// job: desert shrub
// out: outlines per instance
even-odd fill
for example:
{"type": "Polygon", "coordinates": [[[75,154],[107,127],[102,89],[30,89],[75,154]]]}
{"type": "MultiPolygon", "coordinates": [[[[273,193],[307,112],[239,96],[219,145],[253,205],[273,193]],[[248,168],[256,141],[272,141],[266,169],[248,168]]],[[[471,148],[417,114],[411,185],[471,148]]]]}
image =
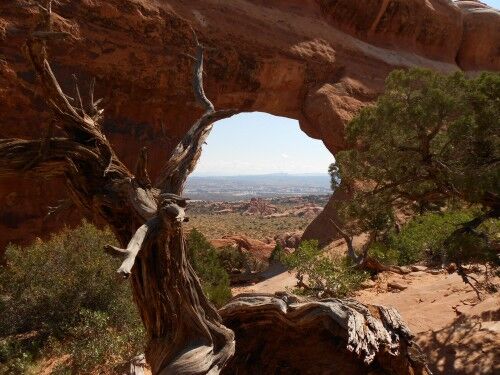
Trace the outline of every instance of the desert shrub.
{"type": "Polygon", "coordinates": [[[229,273],[234,269],[244,269],[246,266],[251,264],[251,260],[250,260],[248,255],[244,253],[233,247],[225,247],[218,250],[218,257],[224,269],[229,273]]]}
{"type": "Polygon", "coordinates": [[[498,234],[498,220],[490,219],[481,225],[476,233],[466,233],[456,236],[451,236],[456,230],[476,216],[475,210],[450,210],[443,212],[429,212],[415,217],[403,227],[399,233],[392,232],[384,243],[375,243],[370,248],[370,254],[387,264],[394,264],[405,265],[414,263],[424,260],[441,260],[444,256],[447,261],[461,262],[476,261],[495,261],[494,248],[491,242],[494,241],[495,233],[498,234]]]}
{"type": "Polygon", "coordinates": [[[345,257],[335,256],[330,257],[324,254],[319,250],[317,241],[303,241],[296,251],[290,254],[282,254],[279,258],[288,269],[296,271],[297,283],[297,289],[294,290],[295,293],[321,297],[343,297],[360,287],[360,285],[368,276],[367,272],[360,271],[353,267],[349,260],[345,257]]]}
{"type": "Polygon", "coordinates": [[[370,245],[369,251],[369,255],[380,261],[382,263],[386,265],[400,265],[400,255],[396,249],[392,247],[388,246],[382,242],[377,241],[370,245]]]}
{"type": "Polygon", "coordinates": [[[133,302],[129,284],[121,281],[116,276],[117,262],[103,252],[103,246],[108,243],[116,243],[110,230],[100,230],[85,222],[74,230],[66,229],[45,242],[39,240],[27,247],[10,245],[6,251],[7,265],[0,270],[0,373],[29,373],[29,365],[44,356],[68,354],[72,355],[71,373],[87,374],[97,367],[101,369],[113,369],[143,351],[143,336],[142,325],[133,302]]]}
{"type": "Polygon", "coordinates": [[[276,244],[269,258],[270,261],[281,261],[281,258],[282,260],[284,250],[282,245],[280,243],[276,243],[276,244]]]}
{"type": "Polygon", "coordinates": [[[231,297],[231,291],[229,285],[229,277],[220,260],[217,251],[210,243],[202,233],[193,228],[189,233],[187,238],[188,248],[188,254],[190,262],[200,279],[203,290],[212,303],[219,307],[225,304],[231,297]]]}

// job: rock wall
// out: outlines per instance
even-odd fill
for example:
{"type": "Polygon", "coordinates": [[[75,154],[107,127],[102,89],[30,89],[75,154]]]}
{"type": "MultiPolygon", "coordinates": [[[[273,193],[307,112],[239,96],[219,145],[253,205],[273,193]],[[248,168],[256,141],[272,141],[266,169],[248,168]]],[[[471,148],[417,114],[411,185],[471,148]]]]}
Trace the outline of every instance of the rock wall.
{"type": "MultiPolygon", "coordinates": [[[[51,48],[53,67],[71,95],[71,74],[76,73],[83,87],[93,77],[97,77],[97,94],[105,98],[106,115],[105,130],[122,160],[133,166],[138,148],[148,146],[151,157],[150,172],[154,176],[172,148],[200,112],[194,102],[190,83],[194,42],[191,27],[206,46],[206,91],[217,108],[236,108],[242,111],[260,111],[297,119],[306,135],[322,140],[332,154],[344,147],[344,126],[357,110],[371,101],[382,91],[385,77],[393,68],[423,66],[445,72],[463,69],[468,71],[500,69],[500,13],[476,1],[424,0],[98,0],[58,0],[54,6],[55,27],[72,34],[68,40],[54,43],[51,48]]],[[[0,138],[17,136],[39,137],[50,117],[38,95],[35,78],[23,52],[23,44],[29,31],[36,24],[38,11],[33,0],[12,0],[0,3],[0,138]]],[[[47,216],[48,206],[53,206],[65,196],[62,181],[40,181],[27,176],[20,179],[0,179],[0,248],[10,241],[23,243],[79,219],[77,214],[69,212],[47,216]]],[[[325,210],[311,228],[318,227],[331,212],[325,210]]],[[[321,236],[327,238],[334,235],[327,229],[321,236]]]]}

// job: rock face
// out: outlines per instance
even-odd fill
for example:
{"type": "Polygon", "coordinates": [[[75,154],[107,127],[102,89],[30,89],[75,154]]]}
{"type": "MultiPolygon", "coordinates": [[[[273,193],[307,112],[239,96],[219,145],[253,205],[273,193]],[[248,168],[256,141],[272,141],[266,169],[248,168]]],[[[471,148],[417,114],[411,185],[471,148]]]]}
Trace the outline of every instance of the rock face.
{"type": "Polygon", "coordinates": [[[276,206],[269,203],[265,200],[260,198],[251,198],[247,208],[242,214],[245,215],[254,216],[252,215],[268,216],[272,215],[278,212],[278,208],[276,206]]]}
{"type": "MultiPolygon", "coordinates": [[[[234,108],[244,111],[259,111],[297,119],[305,134],[322,140],[332,154],[344,147],[344,126],[357,110],[371,101],[382,91],[384,79],[391,70],[402,67],[423,66],[446,72],[461,69],[470,71],[500,69],[500,13],[475,1],[423,0],[170,0],[59,0],[54,7],[54,27],[71,35],[67,40],[54,42],[51,51],[56,73],[70,94],[72,83],[71,74],[77,74],[84,90],[91,77],[97,77],[97,94],[106,100],[105,130],[122,160],[133,166],[139,147],[148,146],[151,157],[150,173],[154,177],[162,162],[200,111],[195,104],[190,84],[194,43],[191,27],[208,48],[206,55],[206,92],[217,108],[234,108]]],[[[35,26],[38,10],[33,1],[13,0],[0,3],[0,133],[2,138],[18,136],[38,137],[46,126],[50,117],[37,95],[34,75],[23,54],[23,44],[29,30],[35,26]]],[[[2,179],[0,187],[0,248],[10,241],[27,242],[39,234],[76,221],[78,216],[69,212],[47,217],[47,206],[55,206],[64,196],[63,181],[36,181],[27,177],[20,180],[2,179]]]]}
{"type": "Polygon", "coordinates": [[[275,243],[266,243],[262,241],[250,238],[246,236],[242,235],[235,235],[233,236],[225,236],[220,239],[214,239],[210,240],[211,244],[216,248],[233,247],[237,248],[241,251],[247,252],[254,258],[261,262],[265,263],[269,262],[271,254],[275,247],[275,243]]]}

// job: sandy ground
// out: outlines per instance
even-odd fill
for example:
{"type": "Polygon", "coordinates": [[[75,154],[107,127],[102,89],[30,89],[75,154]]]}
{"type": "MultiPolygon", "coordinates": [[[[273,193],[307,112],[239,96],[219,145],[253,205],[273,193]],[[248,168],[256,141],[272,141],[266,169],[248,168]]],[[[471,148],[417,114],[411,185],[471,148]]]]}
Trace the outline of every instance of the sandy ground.
{"type": "MultiPolygon", "coordinates": [[[[429,358],[430,368],[437,374],[500,374],[500,294],[491,294],[484,296],[482,302],[478,299],[474,291],[468,286],[464,284],[458,275],[442,272],[435,275],[427,272],[413,272],[407,275],[398,275],[390,273],[381,274],[374,285],[357,293],[356,298],[364,303],[385,305],[397,308],[415,335],[417,341],[429,358]],[[402,291],[388,287],[387,283],[395,283],[407,288],[402,291]]],[[[284,272],[257,284],[233,289],[233,294],[248,292],[272,293],[293,287],[295,281],[293,275],[284,272]]]]}

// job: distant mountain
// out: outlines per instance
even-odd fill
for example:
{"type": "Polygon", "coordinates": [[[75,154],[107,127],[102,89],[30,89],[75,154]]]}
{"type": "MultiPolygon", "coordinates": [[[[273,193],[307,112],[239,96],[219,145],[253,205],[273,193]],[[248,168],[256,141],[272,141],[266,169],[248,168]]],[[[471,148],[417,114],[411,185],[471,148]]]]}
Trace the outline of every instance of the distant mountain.
{"type": "Polygon", "coordinates": [[[255,197],[294,196],[301,195],[322,195],[331,193],[330,186],[330,177],[326,174],[298,174],[272,173],[274,174],[252,175],[224,176],[193,176],[188,179],[186,189],[186,193],[191,199],[214,200],[237,200],[255,197]]]}

